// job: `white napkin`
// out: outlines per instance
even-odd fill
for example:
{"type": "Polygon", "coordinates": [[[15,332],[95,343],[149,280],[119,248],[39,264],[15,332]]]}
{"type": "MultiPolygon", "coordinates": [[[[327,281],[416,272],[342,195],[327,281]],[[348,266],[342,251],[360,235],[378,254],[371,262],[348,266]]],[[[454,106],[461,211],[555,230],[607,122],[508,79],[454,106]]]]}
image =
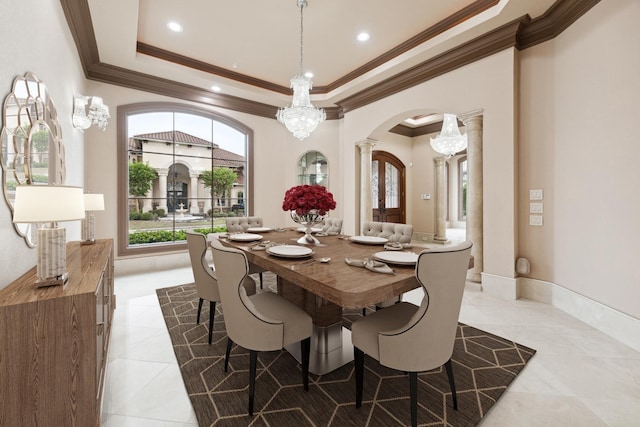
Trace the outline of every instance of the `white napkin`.
{"type": "Polygon", "coordinates": [[[251,247],[252,250],[265,250],[268,248],[278,245],[277,243],[269,241],[270,240],[265,240],[251,247]]]}
{"type": "Polygon", "coordinates": [[[384,245],[384,249],[387,250],[393,250],[397,251],[405,249],[404,248],[404,247],[401,243],[397,242],[388,242],[384,245]]]}
{"type": "Polygon", "coordinates": [[[345,258],[345,262],[349,265],[359,267],[363,267],[371,271],[379,273],[392,274],[396,274],[394,270],[390,268],[387,264],[370,258],[359,259],[345,258]]]}

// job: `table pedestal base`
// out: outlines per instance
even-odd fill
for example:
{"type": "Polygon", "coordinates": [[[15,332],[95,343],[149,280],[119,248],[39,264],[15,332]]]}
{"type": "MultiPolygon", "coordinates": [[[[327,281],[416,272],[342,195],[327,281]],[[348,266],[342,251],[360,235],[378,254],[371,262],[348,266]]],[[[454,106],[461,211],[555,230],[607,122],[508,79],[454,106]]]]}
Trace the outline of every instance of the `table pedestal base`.
{"type": "MultiPolygon", "coordinates": [[[[311,341],[309,368],[310,373],[318,375],[323,375],[335,370],[345,365],[354,360],[353,346],[351,340],[351,331],[343,327],[341,322],[328,327],[314,326],[311,341]]],[[[284,348],[299,362],[301,362],[300,346],[298,342],[284,348]]]]}

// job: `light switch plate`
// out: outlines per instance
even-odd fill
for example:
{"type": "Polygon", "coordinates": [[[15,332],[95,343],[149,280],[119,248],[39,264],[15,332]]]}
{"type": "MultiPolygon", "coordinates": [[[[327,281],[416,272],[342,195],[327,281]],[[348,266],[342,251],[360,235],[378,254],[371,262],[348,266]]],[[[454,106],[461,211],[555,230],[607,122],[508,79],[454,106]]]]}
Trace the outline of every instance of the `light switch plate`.
{"type": "Polygon", "coordinates": [[[541,189],[532,189],[534,190],[530,190],[530,192],[529,196],[530,200],[543,200],[543,190],[541,189]]]}
{"type": "Polygon", "coordinates": [[[543,224],[543,216],[541,215],[530,215],[529,218],[529,225],[534,226],[542,226],[543,224]]]}
{"type": "Polygon", "coordinates": [[[530,205],[530,213],[539,213],[539,214],[543,213],[543,203],[541,202],[531,202],[530,205]]]}

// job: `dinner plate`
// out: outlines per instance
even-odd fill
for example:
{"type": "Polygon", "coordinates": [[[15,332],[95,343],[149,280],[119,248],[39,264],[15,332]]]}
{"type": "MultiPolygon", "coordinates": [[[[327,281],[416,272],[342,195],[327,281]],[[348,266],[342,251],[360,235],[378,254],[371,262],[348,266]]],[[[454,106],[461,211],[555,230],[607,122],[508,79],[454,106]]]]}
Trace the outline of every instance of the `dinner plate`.
{"type": "Polygon", "coordinates": [[[353,236],[348,240],[358,243],[375,245],[379,245],[384,244],[388,242],[388,239],[386,238],[374,236],[367,236],[360,235],[356,236],[353,236]]]}
{"type": "Polygon", "coordinates": [[[241,233],[237,234],[230,234],[228,238],[231,240],[235,241],[246,242],[255,241],[263,239],[263,236],[259,235],[260,234],[244,233],[241,233]]]}
{"type": "Polygon", "coordinates": [[[252,228],[248,228],[245,230],[249,233],[255,233],[268,232],[273,230],[269,227],[250,227],[252,228]]]}
{"type": "Polygon", "coordinates": [[[280,257],[289,258],[302,258],[310,256],[314,253],[312,249],[307,247],[292,245],[280,245],[267,248],[266,251],[269,254],[280,257]]]}
{"type": "MultiPolygon", "coordinates": [[[[314,227],[312,227],[311,230],[312,233],[321,232],[322,230],[322,228],[314,227]]],[[[296,231],[301,232],[306,232],[306,227],[300,227],[296,229],[296,231]]]]}
{"type": "Polygon", "coordinates": [[[418,258],[418,254],[411,252],[382,251],[384,252],[378,252],[374,254],[374,258],[380,261],[385,262],[392,264],[405,265],[415,265],[418,258]]]}

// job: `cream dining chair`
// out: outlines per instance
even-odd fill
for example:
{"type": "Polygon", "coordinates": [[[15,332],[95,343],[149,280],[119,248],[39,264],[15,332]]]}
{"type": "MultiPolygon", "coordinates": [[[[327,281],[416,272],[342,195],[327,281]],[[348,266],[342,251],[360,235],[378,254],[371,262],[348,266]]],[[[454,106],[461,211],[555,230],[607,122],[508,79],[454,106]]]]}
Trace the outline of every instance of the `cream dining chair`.
{"type": "MultiPolygon", "coordinates": [[[[207,242],[207,238],[202,234],[187,229],[186,236],[192,270],[197,292],[199,298],[196,323],[199,324],[200,320],[201,311],[204,300],[209,301],[209,322],[208,343],[212,344],[212,336],[216,302],[221,302],[215,271],[209,265],[206,259],[206,255],[208,247],[207,242]]],[[[253,295],[256,291],[255,281],[249,278],[243,282],[247,293],[253,295]]]]}
{"type": "MultiPolygon", "coordinates": [[[[250,228],[259,227],[263,227],[263,217],[252,216],[250,217],[229,217],[225,219],[227,230],[230,233],[244,233],[250,228]]],[[[266,270],[254,264],[250,264],[249,274],[259,274],[259,279],[260,289],[263,289],[263,274],[266,270]]]]}
{"type": "Polygon", "coordinates": [[[329,234],[341,234],[343,221],[344,220],[336,218],[325,218],[325,219],[322,225],[322,232],[329,234]]]}
{"type": "Polygon", "coordinates": [[[472,243],[467,241],[459,245],[425,250],[419,254],[416,266],[416,276],[425,293],[420,306],[404,302],[389,306],[357,320],[352,325],[352,340],[354,348],[356,391],[356,408],[362,407],[364,364],[364,354],[376,359],[383,366],[401,371],[408,372],[410,383],[410,406],[412,427],[417,425],[417,373],[434,369],[444,365],[447,373],[452,394],[453,409],[457,410],[457,399],[451,361],[453,351],[472,243]]]}
{"type": "MultiPolygon", "coordinates": [[[[361,234],[365,236],[374,236],[387,238],[389,242],[406,243],[410,243],[412,239],[413,225],[408,224],[383,222],[369,221],[363,223],[361,234]]],[[[401,301],[401,296],[389,299],[375,304],[376,310],[385,307],[395,304],[401,301]]],[[[366,308],[362,308],[362,315],[366,316],[366,308]]]]}
{"type": "Polygon", "coordinates": [[[302,309],[273,292],[260,292],[250,297],[241,285],[248,274],[248,262],[245,254],[238,249],[226,247],[216,238],[212,242],[214,262],[218,266],[217,273],[224,314],[225,324],[228,336],[224,367],[226,373],[230,352],[233,342],[250,351],[249,388],[249,415],[253,415],[253,410],[257,357],[258,351],[275,351],[300,341],[302,360],[302,379],[304,391],[308,391],[308,375],[310,348],[310,339],[313,327],[311,317],[302,309]]]}

